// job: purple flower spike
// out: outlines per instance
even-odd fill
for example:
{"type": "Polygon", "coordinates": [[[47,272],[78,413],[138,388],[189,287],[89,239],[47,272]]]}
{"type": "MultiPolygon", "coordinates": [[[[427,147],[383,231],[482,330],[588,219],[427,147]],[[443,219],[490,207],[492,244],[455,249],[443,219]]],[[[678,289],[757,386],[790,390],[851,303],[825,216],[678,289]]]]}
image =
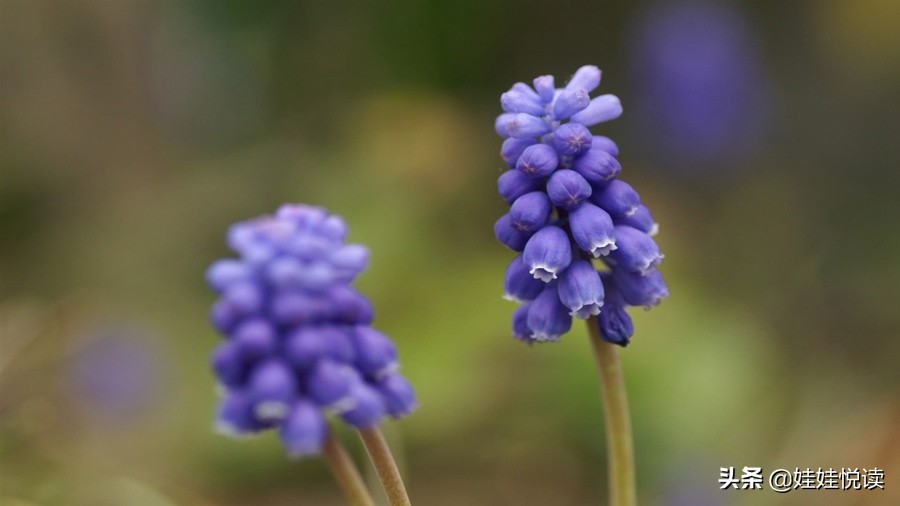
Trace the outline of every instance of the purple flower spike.
{"type": "MultiPolygon", "coordinates": [[[[374,313],[370,301],[350,285],[366,267],[370,256],[367,247],[344,243],[349,229],[344,220],[320,208],[302,205],[284,205],[275,214],[236,224],[228,231],[228,242],[240,257],[216,261],[206,272],[207,282],[219,296],[210,312],[211,323],[228,338],[213,352],[211,366],[226,393],[218,411],[216,425],[219,431],[230,435],[244,435],[271,428],[278,430],[288,455],[300,457],[319,453],[327,433],[327,413],[342,413],[347,422],[356,427],[370,427],[382,421],[388,408],[392,417],[402,417],[413,409],[416,398],[411,386],[398,372],[399,362],[394,344],[384,335],[370,328],[374,313]]],[[[509,171],[528,181],[522,195],[544,184],[513,169],[509,171]]],[[[510,241],[517,240],[524,249],[528,237],[517,238],[510,234],[510,241]]],[[[534,90],[527,100],[540,100],[534,90]]]]}
{"type": "Polygon", "coordinates": [[[540,280],[533,277],[530,273],[530,268],[522,259],[521,255],[514,258],[507,268],[504,279],[504,299],[517,302],[530,301],[537,297],[544,288],[544,283],[540,280]]]}
{"type": "Polygon", "coordinates": [[[592,189],[587,180],[578,173],[571,170],[565,169],[555,172],[549,179],[547,185],[547,193],[553,205],[567,210],[575,207],[592,195],[592,189]]]}
{"type": "Polygon", "coordinates": [[[529,239],[523,252],[523,260],[529,267],[529,272],[536,278],[546,283],[557,278],[559,273],[567,267],[572,259],[572,252],[567,233],[560,228],[555,226],[546,226],[529,239]]]}
{"type": "Polygon", "coordinates": [[[546,177],[552,173],[557,169],[559,161],[559,156],[554,148],[545,144],[535,144],[523,150],[521,155],[516,163],[516,169],[527,176],[534,178],[546,177]]]}
{"type": "Polygon", "coordinates": [[[530,304],[527,317],[527,324],[532,332],[531,336],[533,340],[542,342],[547,341],[557,341],[560,337],[571,329],[572,321],[568,308],[564,306],[560,300],[555,282],[547,285],[540,295],[530,304]]]}
{"type": "Polygon", "coordinates": [[[279,429],[280,437],[288,455],[295,458],[310,456],[319,454],[322,449],[328,430],[326,419],[318,408],[312,403],[306,400],[299,400],[292,406],[289,414],[279,429]]]}
{"type": "Polygon", "coordinates": [[[587,151],[591,146],[593,141],[593,137],[587,127],[577,123],[567,123],[557,128],[554,134],[554,146],[561,156],[575,157],[587,151]]]}
{"type": "Polygon", "coordinates": [[[535,232],[546,224],[550,216],[552,209],[552,205],[547,193],[536,191],[524,195],[518,198],[512,205],[509,212],[510,222],[514,229],[524,234],[530,234],[535,232]]]}
{"type": "Polygon", "coordinates": [[[615,226],[617,250],[610,252],[609,259],[616,267],[646,275],[656,268],[664,257],[653,239],[646,233],[626,225],[615,226]]]}
{"type": "MultiPolygon", "coordinates": [[[[588,96],[600,85],[601,71],[590,65],[579,68],[564,87],[556,88],[554,76],[546,75],[533,79],[534,88],[519,82],[500,98],[503,109],[495,124],[498,134],[505,138],[500,154],[508,166],[516,169],[503,174],[498,181],[498,192],[512,208],[494,224],[497,240],[521,254],[509,264],[504,277],[504,298],[521,303],[512,318],[512,337],[529,344],[539,341],[554,341],[570,329],[572,317],[597,319],[605,340],[625,347],[635,331],[626,306],[655,306],[669,293],[657,268],[663,257],[652,237],[659,228],[635,189],[620,179],[622,168],[617,144],[607,136],[593,135],[588,127],[618,118],[624,109],[616,95],[588,96]],[[594,261],[604,267],[595,268],[594,261]]],[[[219,324],[229,326],[230,320],[223,311],[219,324]]]]}
{"type": "Polygon", "coordinates": [[[600,314],[604,299],[604,289],[599,275],[590,262],[583,260],[577,260],[571,264],[561,276],[558,287],[560,301],[570,310],[570,315],[581,319],[600,314]]]}
{"type": "Polygon", "coordinates": [[[589,253],[596,259],[607,255],[617,248],[614,225],[612,219],[607,212],[588,202],[584,202],[571,211],[569,215],[569,226],[575,242],[582,251],[589,253]]]}

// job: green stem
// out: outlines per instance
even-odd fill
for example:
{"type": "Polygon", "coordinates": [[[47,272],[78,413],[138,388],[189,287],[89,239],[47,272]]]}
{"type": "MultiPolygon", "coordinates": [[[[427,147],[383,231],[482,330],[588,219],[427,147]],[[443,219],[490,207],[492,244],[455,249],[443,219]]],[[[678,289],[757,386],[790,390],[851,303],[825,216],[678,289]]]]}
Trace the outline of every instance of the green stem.
{"type": "Polygon", "coordinates": [[[606,434],[608,450],[609,487],[609,506],[636,506],[636,485],[633,443],[626,391],[616,346],[603,340],[596,317],[592,317],[587,320],[590,339],[600,377],[600,388],[602,393],[605,415],[606,434]]]}
{"type": "Polygon", "coordinates": [[[360,474],[345,448],[334,436],[330,430],[323,447],[323,455],[336,480],[352,506],[374,506],[374,502],[360,474]]]}
{"type": "Polygon", "coordinates": [[[411,504],[399,471],[389,447],[378,426],[366,429],[360,429],[359,433],[377,473],[382,484],[391,506],[410,506],[411,504]]]}

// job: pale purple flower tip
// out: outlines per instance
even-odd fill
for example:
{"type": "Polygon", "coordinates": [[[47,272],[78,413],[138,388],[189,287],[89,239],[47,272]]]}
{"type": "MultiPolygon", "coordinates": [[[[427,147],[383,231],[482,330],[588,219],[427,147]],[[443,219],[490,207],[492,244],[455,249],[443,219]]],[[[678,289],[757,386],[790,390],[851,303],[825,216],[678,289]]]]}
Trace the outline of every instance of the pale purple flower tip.
{"type": "Polygon", "coordinates": [[[506,126],[506,130],[511,137],[518,138],[532,138],[540,136],[550,131],[550,126],[542,119],[526,113],[519,113],[507,121],[506,126]]]}
{"type": "Polygon", "coordinates": [[[601,72],[598,67],[591,65],[585,65],[578,69],[567,83],[565,87],[566,90],[573,90],[582,89],[587,92],[591,92],[599,86],[601,81],[601,72]]]}
{"type": "Polygon", "coordinates": [[[590,103],[590,98],[587,91],[583,89],[566,89],[558,94],[553,105],[553,116],[555,120],[559,121],[568,119],[574,115],[586,109],[590,103]]]}
{"type": "Polygon", "coordinates": [[[587,107],[572,116],[571,120],[586,126],[592,126],[597,124],[615,119],[621,116],[623,109],[619,98],[613,95],[607,94],[594,98],[587,107]]]}

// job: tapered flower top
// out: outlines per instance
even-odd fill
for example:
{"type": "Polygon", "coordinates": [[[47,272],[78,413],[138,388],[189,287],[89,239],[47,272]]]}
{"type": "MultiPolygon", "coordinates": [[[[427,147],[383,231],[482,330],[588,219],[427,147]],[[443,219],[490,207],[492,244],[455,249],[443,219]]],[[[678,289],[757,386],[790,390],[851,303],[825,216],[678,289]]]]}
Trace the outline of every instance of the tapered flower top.
{"type": "Polygon", "coordinates": [[[494,230],[499,241],[520,254],[510,263],[505,276],[505,298],[522,304],[513,316],[513,336],[525,342],[555,341],[570,329],[573,317],[584,319],[597,315],[604,340],[626,346],[633,333],[632,321],[624,309],[628,306],[655,306],[669,293],[657,267],[663,258],[653,238],[659,228],[636,191],[619,178],[622,168],[618,161],[618,147],[610,138],[592,135],[588,127],[619,117],[623,113],[619,99],[612,95],[588,96],[600,83],[600,70],[594,66],[583,66],[560,89],[555,86],[553,76],[540,76],[533,81],[533,87],[519,82],[501,96],[502,113],[497,118],[494,129],[505,139],[500,152],[509,169],[498,178],[498,191],[511,209],[496,222],[494,230]]]}
{"type": "Polygon", "coordinates": [[[236,224],[228,232],[228,243],[240,258],[218,260],[206,272],[207,283],[220,295],[211,312],[212,323],[226,338],[213,354],[212,365],[224,392],[216,420],[217,429],[231,435],[246,435],[270,428],[278,429],[287,452],[295,456],[318,454],[327,434],[326,414],[333,413],[355,428],[372,428],[388,415],[399,419],[415,408],[415,395],[411,386],[398,372],[397,350],[388,338],[370,326],[374,315],[369,300],[351,287],[352,280],[366,268],[369,251],[363,246],[345,243],[347,225],[340,217],[328,214],[324,209],[303,205],[283,205],[276,214],[236,224]]]}

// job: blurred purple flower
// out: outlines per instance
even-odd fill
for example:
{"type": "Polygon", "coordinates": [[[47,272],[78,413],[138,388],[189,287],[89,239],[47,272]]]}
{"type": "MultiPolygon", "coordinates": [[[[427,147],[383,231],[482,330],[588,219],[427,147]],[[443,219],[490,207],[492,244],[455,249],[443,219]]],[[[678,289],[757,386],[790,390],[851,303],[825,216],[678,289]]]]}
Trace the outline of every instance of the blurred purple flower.
{"type": "Polygon", "coordinates": [[[156,342],[141,330],[124,326],[116,326],[93,332],[89,339],[89,344],[76,352],[70,363],[66,385],[70,394],[78,400],[78,405],[88,416],[97,421],[120,424],[135,420],[157,407],[162,400],[166,375],[165,360],[156,342]]]}
{"type": "Polygon", "coordinates": [[[632,118],[646,149],[664,164],[692,171],[706,171],[739,161],[759,147],[767,123],[768,85],[756,35],[741,9],[736,4],[703,0],[688,0],[655,3],[644,10],[632,27],[627,44],[635,102],[632,118]]]}
{"type": "Polygon", "coordinates": [[[316,206],[282,205],[275,214],[239,223],[230,228],[227,241],[240,258],[216,260],[205,273],[208,284],[221,296],[210,311],[213,325],[227,338],[212,354],[212,367],[225,391],[215,423],[220,431],[237,437],[269,428],[278,428],[286,451],[293,456],[315,455],[320,451],[327,435],[326,415],[332,412],[357,429],[374,427],[387,416],[404,417],[416,407],[415,393],[407,381],[397,373],[399,362],[392,340],[370,327],[374,315],[368,299],[349,286],[368,264],[368,250],[361,245],[344,244],[348,228],[344,220],[316,206]]]}

